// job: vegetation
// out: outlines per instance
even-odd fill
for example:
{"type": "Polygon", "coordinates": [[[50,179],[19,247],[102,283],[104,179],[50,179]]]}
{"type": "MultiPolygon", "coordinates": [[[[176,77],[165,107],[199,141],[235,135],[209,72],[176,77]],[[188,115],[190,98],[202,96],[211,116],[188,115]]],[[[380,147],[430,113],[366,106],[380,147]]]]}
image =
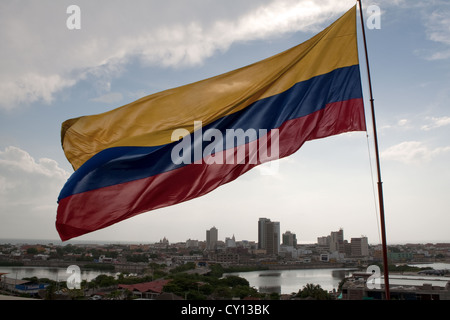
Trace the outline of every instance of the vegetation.
{"type": "Polygon", "coordinates": [[[29,248],[26,250],[27,254],[38,254],[39,252],[37,248],[33,247],[29,248]]]}
{"type": "Polygon", "coordinates": [[[189,262],[174,268],[169,271],[173,274],[183,272],[190,270],[194,270],[196,267],[195,263],[193,262],[189,262]]]}
{"type": "MultiPolygon", "coordinates": [[[[431,270],[434,268],[428,267],[418,267],[407,265],[406,264],[402,265],[388,264],[388,271],[393,272],[417,272],[427,270],[431,270]]],[[[381,271],[383,270],[383,265],[382,263],[379,263],[374,265],[378,265],[381,271]]]]}
{"type": "MultiPolygon", "coordinates": [[[[178,258],[196,255],[206,260],[199,264],[205,266],[207,257],[202,249],[198,248],[192,249],[181,245],[171,246],[162,243],[154,246],[140,245],[129,246],[116,244],[106,245],[77,245],[67,244],[63,246],[47,245],[22,245],[0,244],[0,266],[45,265],[44,259],[48,260],[49,265],[80,265],[81,269],[99,270],[103,273],[114,274],[118,264],[105,262],[100,264],[101,257],[112,258],[119,264],[132,263],[139,263],[138,267],[130,270],[141,270],[145,275],[139,277],[121,274],[115,277],[108,275],[101,275],[91,281],[82,281],[81,290],[69,290],[71,299],[83,299],[85,294],[90,294],[97,291],[110,292],[110,297],[117,297],[124,298],[126,292],[117,289],[117,284],[132,284],[160,279],[170,279],[171,281],[164,290],[189,299],[228,299],[236,297],[257,297],[265,299],[280,299],[280,293],[259,294],[245,279],[234,276],[228,276],[226,274],[270,269],[268,264],[226,267],[219,264],[209,265],[209,274],[197,274],[197,265],[192,262],[168,268],[165,263],[177,263],[184,260],[178,258]],[[35,256],[40,253],[46,256],[35,256]]],[[[405,246],[390,246],[389,250],[393,253],[419,253],[418,249],[426,249],[429,253],[426,258],[442,259],[446,257],[445,252],[440,245],[433,248],[428,245],[415,246],[411,247],[405,246]]],[[[330,295],[318,285],[308,284],[292,296],[302,299],[330,299],[330,295]]],[[[34,283],[47,283],[47,298],[60,298],[60,294],[68,292],[66,282],[56,282],[49,279],[38,279],[34,277],[29,279],[34,283]]],[[[389,264],[389,272],[416,272],[431,269],[401,265],[389,264]]],[[[345,278],[339,285],[338,291],[341,291],[345,278]]],[[[383,267],[380,262],[379,267],[382,272],[383,267]]],[[[257,255],[250,256],[256,259],[257,255]]],[[[282,256],[276,259],[283,260],[282,256]]],[[[362,271],[367,270],[361,266],[362,271]]]]}
{"type": "Polygon", "coordinates": [[[244,298],[245,297],[263,297],[264,295],[259,294],[255,288],[250,287],[248,282],[246,279],[236,276],[229,276],[222,278],[214,277],[216,276],[181,273],[170,276],[171,281],[164,288],[164,292],[171,292],[177,295],[190,300],[204,300],[208,298],[213,299],[230,299],[234,297],[244,298]]]}
{"type": "MultiPolygon", "coordinates": [[[[251,287],[246,279],[233,275],[223,276],[224,272],[229,270],[223,268],[220,264],[212,265],[209,273],[202,275],[189,271],[195,269],[195,263],[187,263],[176,268],[169,274],[162,271],[163,266],[152,264],[148,266],[153,270],[153,275],[139,276],[129,276],[125,274],[120,274],[116,277],[104,274],[99,275],[94,279],[90,281],[83,280],[81,284],[81,288],[77,290],[69,290],[69,298],[74,300],[81,299],[85,299],[84,294],[85,290],[99,290],[107,288],[113,288],[120,284],[132,284],[151,281],[157,279],[159,274],[163,278],[172,280],[164,287],[164,292],[170,292],[187,299],[192,300],[217,299],[224,299],[252,297],[266,299],[280,299],[279,294],[275,293],[268,295],[259,293],[255,288],[251,287]]],[[[62,289],[67,287],[65,282],[59,282],[44,278],[31,277],[33,278],[25,278],[33,283],[48,283],[45,293],[45,299],[58,299],[62,289]]],[[[131,299],[131,293],[118,290],[112,290],[108,295],[109,298],[121,297],[131,299]]]]}
{"type": "MultiPolygon", "coordinates": [[[[80,299],[86,299],[85,292],[95,292],[96,290],[109,291],[107,297],[111,298],[132,299],[132,293],[117,289],[117,284],[133,284],[151,281],[162,278],[171,280],[163,289],[164,292],[172,293],[188,300],[223,299],[227,299],[238,298],[242,299],[250,297],[263,299],[280,300],[280,294],[275,292],[266,294],[258,292],[256,288],[250,286],[249,282],[244,278],[234,275],[227,275],[227,273],[248,271],[247,268],[225,268],[220,264],[214,264],[209,266],[209,271],[206,275],[195,272],[196,267],[195,263],[189,262],[173,269],[168,273],[164,271],[166,266],[154,263],[148,264],[148,270],[151,274],[140,276],[131,276],[127,274],[120,274],[116,277],[110,275],[102,274],[90,281],[83,280],[81,284],[81,288],[77,290],[69,290],[69,299],[75,300],[80,299]]],[[[299,290],[295,297],[302,299],[309,299],[326,300],[331,298],[327,291],[321,288],[320,285],[308,284],[299,290]]],[[[46,289],[44,299],[56,299],[60,298],[61,290],[67,287],[65,282],[58,282],[48,279],[39,279],[35,277],[25,279],[35,283],[45,283],[49,284],[46,289]]],[[[111,267],[114,265],[106,264],[92,264],[92,266],[107,266],[111,267]]],[[[87,264],[87,269],[91,266],[87,264]]]]}
{"type": "Polygon", "coordinates": [[[328,300],[332,299],[331,295],[319,285],[310,284],[308,283],[302,288],[304,289],[300,289],[296,296],[296,297],[304,299],[308,299],[308,298],[316,300],[328,300]]]}
{"type": "MultiPolygon", "coordinates": [[[[395,265],[391,264],[387,266],[389,271],[398,272],[416,272],[424,270],[431,270],[434,268],[428,267],[417,267],[406,265],[395,265]]],[[[381,270],[383,270],[382,267],[381,270]]]]}

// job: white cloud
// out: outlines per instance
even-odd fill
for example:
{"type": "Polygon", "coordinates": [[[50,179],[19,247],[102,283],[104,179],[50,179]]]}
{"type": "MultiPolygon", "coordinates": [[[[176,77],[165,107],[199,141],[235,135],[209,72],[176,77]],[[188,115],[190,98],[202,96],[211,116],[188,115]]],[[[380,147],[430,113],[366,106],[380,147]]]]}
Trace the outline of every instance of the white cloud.
{"type": "Polygon", "coordinates": [[[428,119],[430,123],[422,126],[421,129],[427,131],[437,128],[442,127],[448,125],[450,125],[450,117],[446,116],[442,116],[444,117],[436,117],[426,118],[428,119]]]}
{"type": "MultiPolygon", "coordinates": [[[[60,190],[68,178],[70,174],[60,167],[56,161],[46,158],[42,158],[37,161],[25,151],[16,147],[11,146],[2,151],[0,149],[0,179],[1,183],[0,192],[0,206],[2,215],[15,213],[15,207],[18,206],[23,209],[24,205],[30,212],[38,207],[46,207],[51,206],[56,209],[56,201],[60,190]]],[[[26,212],[21,212],[17,214],[26,214],[26,212]]],[[[8,218],[2,217],[3,221],[8,218]]]]}
{"type": "Polygon", "coordinates": [[[69,176],[68,172],[59,167],[58,163],[52,159],[44,158],[36,160],[27,152],[17,147],[10,146],[0,151],[0,235],[5,238],[58,238],[55,226],[58,194],[69,176]]]}
{"type": "Polygon", "coordinates": [[[422,142],[418,141],[406,141],[390,147],[381,153],[382,158],[385,160],[391,160],[396,161],[407,164],[419,164],[429,162],[436,157],[442,154],[450,151],[450,147],[444,147],[430,148],[422,142]]]}
{"type": "Polygon", "coordinates": [[[446,59],[450,58],[450,7],[447,2],[446,7],[434,11],[430,14],[427,14],[426,22],[425,24],[426,28],[426,32],[428,39],[441,45],[443,47],[436,51],[431,54],[428,58],[430,60],[437,60],[446,59]]]}
{"type": "Polygon", "coordinates": [[[450,36],[449,32],[450,28],[450,20],[449,11],[443,10],[445,11],[439,10],[440,11],[435,11],[429,16],[428,27],[428,36],[430,40],[441,43],[445,44],[450,45],[450,36]]]}
{"type": "Polygon", "coordinates": [[[2,106],[6,109],[12,109],[18,103],[32,103],[41,100],[47,103],[51,103],[53,99],[53,95],[57,92],[73,85],[77,82],[72,79],[63,79],[59,74],[46,75],[34,73],[29,73],[14,77],[10,80],[4,79],[0,79],[0,99],[2,100],[0,106],[2,106]]]}
{"type": "Polygon", "coordinates": [[[404,130],[408,130],[413,128],[412,121],[408,119],[402,118],[404,119],[400,119],[393,124],[385,124],[379,127],[380,132],[386,130],[397,129],[404,130]]]}
{"type": "Polygon", "coordinates": [[[394,129],[403,131],[408,130],[412,130],[431,131],[431,130],[443,127],[450,125],[450,116],[434,117],[428,116],[424,118],[415,116],[413,120],[404,118],[396,121],[394,124],[386,124],[378,128],[381,130],[394,129]],[[422,122],[424,124],[418,124],[422,122]]]}
{"type": "Polygon", "coordinates": [[[353,6],[353,1],[328,1],[314,2],[305,0],[239,1],[206,1],[202,0],[182,1],[152,1],[136,0],[131,4],[121,1],[76,1],[81,10],[81,30],[68,30],[66,24],[68,1],[30,1],[0,3],[0,39],[3,45],[0,54],[0,107],[11,109],[19,104],[40,101],[51,103],[56,93],[75,84],[89,76],[97,77],[101,83],[108,83],[110,78],[117,76],[130,59],[137,57],[143,62],[169,67],[197,65],[218,51],[228,49],[234,42],[262,39],[300,30],[318,31],[322,24],[353,6]]]}

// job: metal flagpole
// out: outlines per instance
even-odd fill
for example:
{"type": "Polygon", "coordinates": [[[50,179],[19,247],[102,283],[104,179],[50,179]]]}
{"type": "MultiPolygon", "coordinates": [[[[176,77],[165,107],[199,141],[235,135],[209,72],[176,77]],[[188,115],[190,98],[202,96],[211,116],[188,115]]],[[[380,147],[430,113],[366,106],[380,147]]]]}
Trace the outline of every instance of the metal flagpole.
{"type": "Polygon", "coordinates": [[[364,21],[361,0],[357,0],[359,3],[361,23],[363,36],[365,53],[367,70],[369,87],[371,108],[373,127],[374,139],[376,158],[378,181],[377,183],[378,187],[379,205],[382,242],[383,263],[384,269],[384,278],[386,300],[390,300],[389,279],[386,237],[384,208],[383,191],[382,185],[380,163],[376,124],[375,116],[374,103],[371,80],[369,64],[367,45],[366,41],[364,21]]]}

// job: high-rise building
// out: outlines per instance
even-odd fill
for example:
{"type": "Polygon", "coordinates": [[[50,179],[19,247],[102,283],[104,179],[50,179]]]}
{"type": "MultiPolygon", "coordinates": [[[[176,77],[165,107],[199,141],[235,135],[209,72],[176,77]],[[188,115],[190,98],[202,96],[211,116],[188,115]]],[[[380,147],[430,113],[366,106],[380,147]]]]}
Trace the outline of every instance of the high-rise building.
{"type": "Polygon", "coordinates": [[[258,249],[264,249],[266,248],[265,239],[265,224],[268,222],[270,222],[270,219],[264,218],[260,218],[258,222],[258,249]]]}
{"type": "Polygon", "coordinates": [[[297,247],[297,243],[296,234],[289,232],[291,231],[286,231],[282,236],[282,244],[286,246],[291,246],[295,248],[297,247]]]}
{"type": "Polygon", "coordinates": [[[280,222],[271,222],[270,219],[264,218],[260,218],[258,222],[258,249],[265,249],[267,254],[273,254],[277,255],[280,249],[280,243],[281,239],[280,234],[280,222]]]}
{"type": "Polygon", "coordinates": [[[369,255],[368,241],[368,237],[362,237],[358,238],[351,238],[351,255],[354,256],[364,257],[369,255]]]}
{"type": "Polygon", "coordinates": [[[330,252],[334,252],[345,253],[344,240],[343,229],[341,228],[340,230],[335,232],[331,232],[330,237],[330,252]]]}
{"type": "Polygon", "coordinates": [[[266,241],[266,253],[270,255],[276,255],[279,253],[280,247],[280,223],[278,222],[267,222],[266,225],[266,235],[265,233],[266,238],[265,243],[266,241]]]}
{"type": "Polygon", "coordinates": [[[206,231],[206,248],[209,250],[213,250],[217,247],[216,246],[218,239],[218,229],[214,227],[210,228],[212,229],[206,231]]]}

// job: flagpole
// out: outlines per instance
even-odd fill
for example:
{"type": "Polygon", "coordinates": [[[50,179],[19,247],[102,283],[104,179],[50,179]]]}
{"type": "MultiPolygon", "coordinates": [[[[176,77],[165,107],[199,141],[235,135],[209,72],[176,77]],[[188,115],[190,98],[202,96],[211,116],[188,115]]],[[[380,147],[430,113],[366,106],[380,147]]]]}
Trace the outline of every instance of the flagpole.
{"type": "Polygon", "coordinates": [[[374,105],[374,100],[373,96],[370,72],[368,54],[365,31],[364,21],[361,0],[357,0],[359,3],[362,31],[364,43],[367,71],[369,87],[371,108],[373,127],[375,149],[377,170],[378,182],[377,181],[378,189],[379,202],[380,218],[381,229],[382,243],[383,263],[384,271],[384,279],[386,300],[390,300],[389,279],[386,238],[385,217],[384,206],[383,193],[380,164],[378,142],[376,125],[374,105]]]}

